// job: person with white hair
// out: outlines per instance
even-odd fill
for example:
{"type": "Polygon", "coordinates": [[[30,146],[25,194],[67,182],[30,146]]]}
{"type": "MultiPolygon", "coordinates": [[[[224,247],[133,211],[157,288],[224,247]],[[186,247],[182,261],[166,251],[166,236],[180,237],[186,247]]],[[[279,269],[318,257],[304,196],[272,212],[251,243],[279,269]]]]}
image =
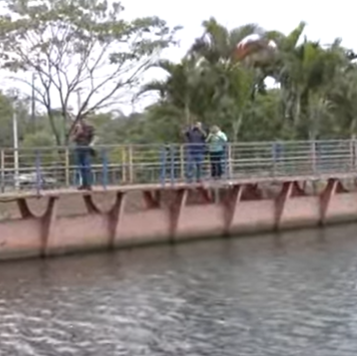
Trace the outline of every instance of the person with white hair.
{"type": "Polygon", "coordinates": [[[211,167],[211,177],[214,179],[220,179],[223,174],[223,161],[225,154],[227,141],[228,141],[226,134],[220,130],[219,126],[213,125],[211,129],[206,141],[208,144],[208,149],[210,157],[211,167]]]}

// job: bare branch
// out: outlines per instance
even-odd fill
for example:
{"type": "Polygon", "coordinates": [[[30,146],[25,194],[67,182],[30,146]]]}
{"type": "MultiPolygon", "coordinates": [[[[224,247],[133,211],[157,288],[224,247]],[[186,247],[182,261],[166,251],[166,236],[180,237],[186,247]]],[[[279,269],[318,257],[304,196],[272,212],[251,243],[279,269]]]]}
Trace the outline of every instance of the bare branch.
{"type": "MultiPolygon", "coordinates": [[[[34,90],[37,95],[42,99],[38,101],[43,105],[43,106],[48,107],[49,105],[48,101],[47,103],[47,98],[45,93],[42,92],[37,88],[35,86],[34,90]]],[[[32,83],[28,81],[21,78],[15,77],[10,77],[9,79],[20,82],[32,88],[32,83]]],[[[38,98],[36,99],[38,100],[38,98]]]]}
{"type": "Polygon", "coordinates": [[[110,4],[106,0],[80,1],[57,0],[52,2],[41,0],[35,3],[24,1],[18,6],[20,0],[9,0],[9,6],[15,17],[0,16],[0,56],[4,63],[4,67],[15,72],[24,71],[36,72],[41,89],[34,88],[50,116],[53,103],[59,99],[63,117],[67,116],[70,103],[78,90],[84,87],[86,98],[74,117],[78,118],[91,112],[112,105],[115,95],[133,86],[138,80],[139,76],[146,68],[157,51],[168,46],[172,41],[176,29],[170,31],[165,22],[155,17],[126,21],[121,18],[123,9],[118,3],[110,4]]]}
{"type": "Polygon", "coordinates": [[[142,72],[142,70],[148,66],[148,63],[143,63],[141,66],[136,69],[128,79],[124,83],[119,81],[110,92],[101,99],[89,109],[87,110],[89,111],[93,111],[98,109],[104,103],[113,96],[114,93],[121,87],[126,87],[126,86],[131,84],[134,78],[136,78],[137,74],[141,72],[142,72]]]}

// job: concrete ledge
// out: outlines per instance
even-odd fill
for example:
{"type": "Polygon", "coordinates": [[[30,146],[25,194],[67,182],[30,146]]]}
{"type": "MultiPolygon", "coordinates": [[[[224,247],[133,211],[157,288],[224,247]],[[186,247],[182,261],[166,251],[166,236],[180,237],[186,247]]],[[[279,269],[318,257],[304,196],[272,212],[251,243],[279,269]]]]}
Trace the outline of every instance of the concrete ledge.
{"type": "Polygon", "coordinates": [[[28,201],[36,197],[29,192],[11,196],[18,206],[20,217],[16,219],[6,219],[0,222],[0,260],[34,257],[46,257],[71,253],[143,246],[159,243],[175,243],[206,238],[241,235],[322,226],[344,222],[357,222],[357,192],[346,190],[340,180],[329,177],[320,192],[315,195],[304,190],[306,180],[281,180],[274,191],[264,195],[261,185],[243,181],[209,185],[184,185],[162,187],[161,185],[114,189],[114,199],[110,208],[104,209],[97,204],[94,197],[96,192],[86,193],[75,191],[56,191],[37,198],[46,202],[40,214],[34,214],[28,201]],[[73,196],[82,201],[87,213],[66,216],[60,215],[57,208],[59,202],[67,195],[73,196]],[[127,198],[135,191],[142,199],[140,207],[136,212],[126,210],[127,198]],[[220,194],[211,190],[216,188],[220,194]]]}

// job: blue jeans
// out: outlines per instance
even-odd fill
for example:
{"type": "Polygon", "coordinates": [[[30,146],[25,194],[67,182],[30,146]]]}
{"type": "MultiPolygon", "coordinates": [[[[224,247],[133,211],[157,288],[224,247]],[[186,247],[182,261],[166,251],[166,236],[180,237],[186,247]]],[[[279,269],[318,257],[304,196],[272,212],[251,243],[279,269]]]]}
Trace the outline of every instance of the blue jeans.
{"type": "Polygon", "coordinates": [[[92,182],[91,163],[91,149],[88,147],[77,147],[76,150],[77,163],[82,181],[82,186],[86,187],[91,186],[92,182]]]}
{"type": "Polygon", "coordinates": [[[196,172],[195,177],[198,182],[201,179],[202,175],[202,167],[205,155],[203,151],[188,151],[187,158],[188,158],[187,163],[187,178],[191,181],[194,176],[194,172],[195,174],[196,172]]]}
{"type": "Polygon", "coordinates": [[[221,178],[223,174],[223,167],[224,151],[218,151],[216,152],[210,152],[211,170],[211,174],[212,178],[216,179],[217,178],[221,178]]]}

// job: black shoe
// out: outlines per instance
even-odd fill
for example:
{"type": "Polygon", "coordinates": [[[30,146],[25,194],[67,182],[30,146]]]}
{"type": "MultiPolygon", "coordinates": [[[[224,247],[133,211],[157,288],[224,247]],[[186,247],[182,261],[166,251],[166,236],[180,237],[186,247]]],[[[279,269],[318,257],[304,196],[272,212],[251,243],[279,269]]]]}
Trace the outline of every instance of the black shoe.
{"type": "Polygon", "coordinates": [[[82,185],[78,187],[78,190],[86,190],[91,191],[92,189],[93,188],[89,185],[82,185]]]}

